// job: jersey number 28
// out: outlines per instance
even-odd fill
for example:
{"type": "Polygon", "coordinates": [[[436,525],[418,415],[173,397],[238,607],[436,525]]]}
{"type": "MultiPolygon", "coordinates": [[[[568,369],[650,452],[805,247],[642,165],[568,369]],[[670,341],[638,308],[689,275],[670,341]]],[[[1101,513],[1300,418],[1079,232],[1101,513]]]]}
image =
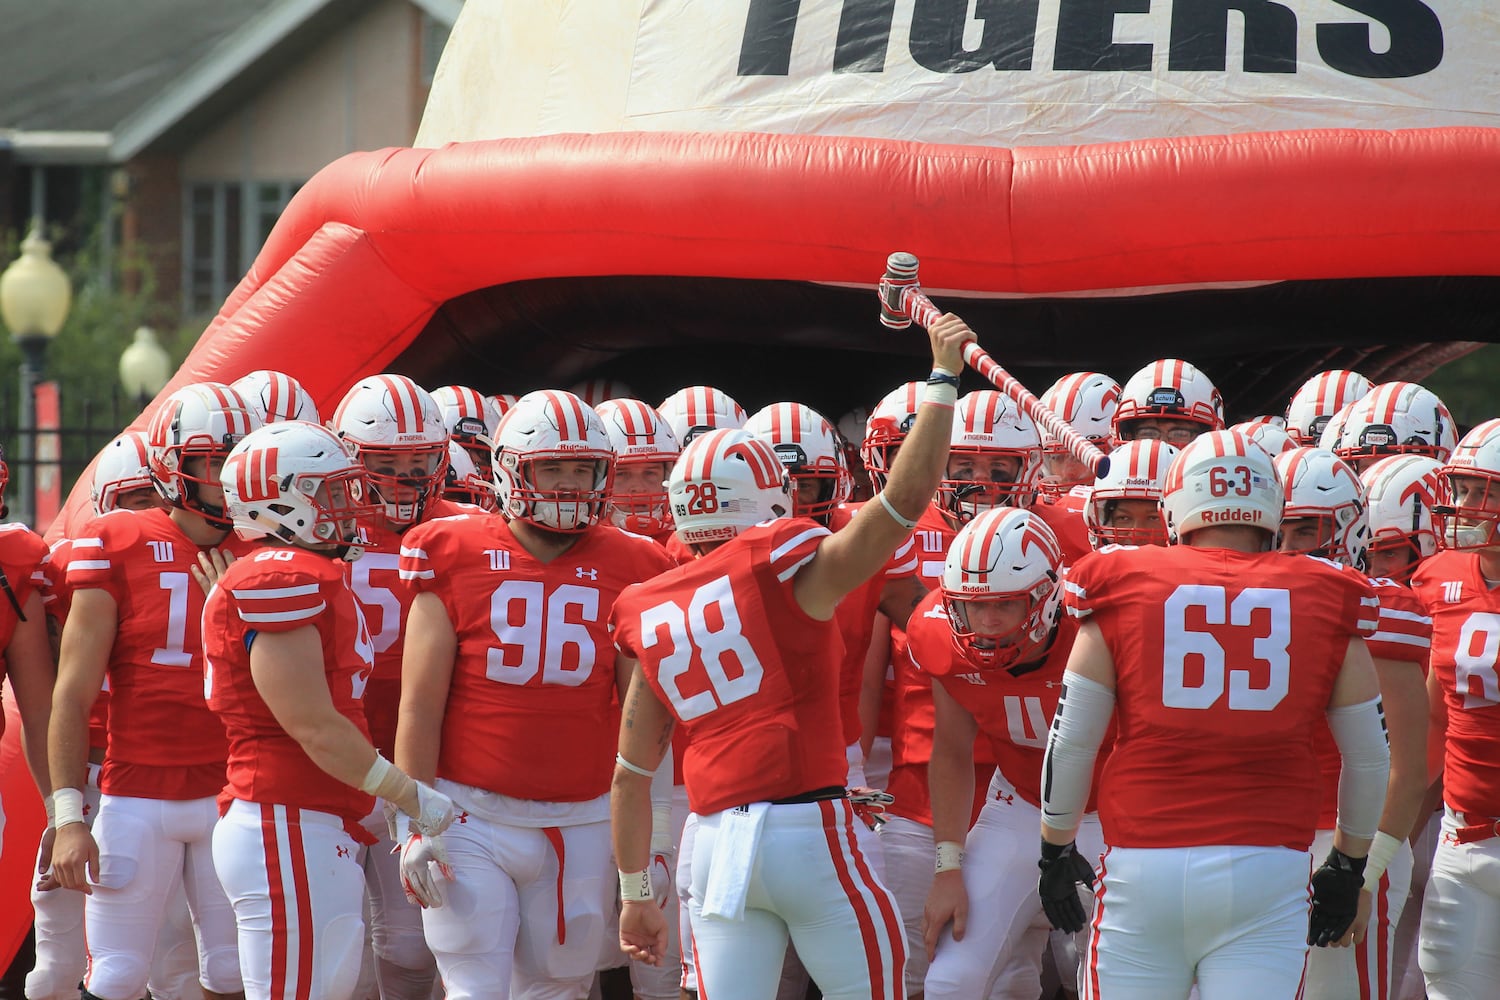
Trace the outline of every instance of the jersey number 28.
{"type": "Polygon", "coordinates": [[[644,611],[641,616],[642,646],[649,649],[665,643],[671,646],[659,661],[658,681],[682,721],[688,721],[757,693],[765,671],[744,631],[728,576],[721,576],[697,588],[685,610],[677,601],[668,601],[644,611]],[[682,680],[700,662],[707,677],[707,688],[684,695],[682,680]]]}

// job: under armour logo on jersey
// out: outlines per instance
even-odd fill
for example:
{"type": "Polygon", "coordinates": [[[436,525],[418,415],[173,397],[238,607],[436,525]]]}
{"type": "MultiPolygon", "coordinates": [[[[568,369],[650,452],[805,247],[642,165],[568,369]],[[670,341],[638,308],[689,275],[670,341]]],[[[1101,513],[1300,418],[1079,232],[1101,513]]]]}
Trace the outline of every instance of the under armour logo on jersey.
{"type": "Polygon", "coordinates": [[[161,563],[169,563],[174,561],[173,543],[169,541],[148,541],[152,552],[154,562],[161,563]]]}
{"type": "Polygon", "coordinates": [[[466,824],[468,815],[467,811],[461,811],[454,821],[459,824],[466,824]]]}
{"type": "Polygon", "coordinates": [[[1445,603],[1453,604],[1458,603],[1462,600],[1462,595],[1463,581],[1443,581],[1443,598],[1445,603]]]}
{"type": "Polygon", "coordinates": [[[337,857],[350,857],[351,855],[350,849],[346,846],[341,844],[336,846],[337,857]]]}
{"type": "Polygon", "coordinates": [[[501,549],[485,549],[484,553],[488,560],[488,568],[492,571],[506,571],[510,569],[510,551],[501,549]]]}
{"type": "Polygon", "coordinates": [[[575,567],[575,574],[578,579],[582,579],[586,578],[592,581],[597,580],[598,572],[597,568],[592,568],[586,569],[582,567],[575,567]]]}
{"type": "Polygon", "coordinates": [[[997,801],[1002,801],[1009,805],[1014,805],[1014,795],[1000,791],[996,791],[994,798],[997,801]]]}

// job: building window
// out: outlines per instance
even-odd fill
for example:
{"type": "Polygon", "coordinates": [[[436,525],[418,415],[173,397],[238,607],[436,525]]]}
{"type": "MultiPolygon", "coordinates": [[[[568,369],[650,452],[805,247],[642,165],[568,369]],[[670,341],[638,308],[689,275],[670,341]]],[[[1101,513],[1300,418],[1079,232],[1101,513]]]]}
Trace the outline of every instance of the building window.
{"type": "Polygon", "coordinates": [[[199,182],[186,184],[184,195],[183,276],[184,308],[190,315],[215,313],[247,270],[292,196],[301,188],[301,181],[253,182],[199,182]]]}

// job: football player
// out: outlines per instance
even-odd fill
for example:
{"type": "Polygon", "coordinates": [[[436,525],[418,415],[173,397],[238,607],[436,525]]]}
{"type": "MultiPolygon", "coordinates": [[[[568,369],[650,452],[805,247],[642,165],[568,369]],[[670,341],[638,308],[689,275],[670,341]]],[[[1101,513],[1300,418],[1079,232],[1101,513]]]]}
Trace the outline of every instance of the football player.
{"type": "Polygon", "coordinates": [[[1355,917],[1365,859],[1383,807],[1389,762],[1376,677],[1363,637],[1375,630],[1377,603],[1365,580],[1322,562],[1271,552],[1285,498],[1269,455],[1239,432],[1214,432],[1198,437],[1173,460],[1162,501],[1171,546],[1096,551],[1071,567],[1064,605],[1082,624],[1069,661],[1043,764],[1039,894],[1053,926],[1077,932],[1087,915],[1075,883],[1094,884],[1094,868],[1078,851],[1075,838],[1091,789],[1094,760],[1111,721],[1118,715],[1118,736],[1099,782],[1099,813],[1105,844],[1082,978],[1093,995],[1116,997],[1187,997],[1195,979],[1203,999],[1296,997],[1302,984],[1307,946],[1341,942],[1355,917]],[[1315,767],[1314,726],[1325,715],[1343,756],[1335,846],[1312,880],[1312,911],[1308,912],[1308,874],[1320,792],[1304,778],[1315,767]]]}
{"type": "Polygon", "coordinates": [[[1120,442],[1139,439],[1159,439],[1181,449],[1201,433],[1224,429],[1224,402],[1214,383],[1197,367],[1181,359],[1161,359],[1141,368],[1123,385],[1113,423],[1115,439],[1120,442]]]}
{"type": "Polygon", "coordinates": [[[235,911],[246,996],[258,1000],[296,996],[345,1000],[354,993],[364,944],[364,878],[356,846],[374,840],[360,824],[378,797],[405,813],[424,834],[440,834],[453,819],[452,801],[397,770],[372,746],[360,702],[375,662],[371,638],[341,566],[359,556],[365,528],[375,517],[363,466],[333,432],[315,424],[284,420],[249,433],[230,453],[221,472],[226,516],[254,547],[226,569],[207,599],[204,610],[205,699],[223,723],[229,742],[225,811],[213,834],[214,867],[235,911]]]}
{"type": "Polygon", "coordinates": [[[723,998],[768,998],[773,995],[789,938],[825,997],[899,997],[903,992],[904,940],[896,905],[858,848],[844,782],[848,763],[836,711],[839,638],[834,616],[838,601],[880,569],[915,525],[945,469],[963,344],[974,335],[960,319],[948,313],[929,330],[934,366],[924,401],[883,491],[837,534],[807,519],[793,518],[789,478],[772,448],[743,432],[718,431],[688,446],[674,468],[670,486],[679,537],[707,554],[621,597],[613,615],[614,636],[633,670],[615,767],[612,808],[622,896],[621,945],[645,961],[659,961],[667,936],[646,865],[650,833],[649,778],[679,722],[689,729],[683,775],[699,823],[692,867],[691,918],[702,995],[723,998]],[[703,503],[709,484],[718,504],[703,503]]]}
{"type": "Polygon", "coordinates": [[[246,546],[231,535],[218,476],[230,448],[257,426],[257,417],[236,391],[219,383],[198,383],[173,392],[159,407],[148,430],[150,474],[169,510],[115,511],[91,521],[73,541],[66,579],[73,601],[63,631],[49,737],[49,757],[57,830],[51,870],[61,886],[90,894],[86,906],[89,963],[83,986],[87,995],[112,1000],[133,1000],[145,991],[157,933],[170,895],[179,883],[186,890],[198,938],[200,983],[209,997],[242,995],[233,913],[214,872],[210,839],[218,815],[216,795],[223,788],[226,748],[223,726],[203,700],[200,624],[204,593],[192,580],[201,553],[219,547],[239,554],[246,546]],[[107,677],[111,693],[107,747],[100,775],[101,802],[92,832],[83,817],[90,712],[107,677]]]}
{"type": "Polygon", "coordinates": [[[1384,456],[1404,454],[1424,455],[1440,462],[1447,461],[1457,440],[1456,425],[1446,406],[1433,392],[1412,382],[1389,382],[1375,386],[1369,393],[1336,414],[1326,428],[1320,443],[1361,472],[1384,456]]]}

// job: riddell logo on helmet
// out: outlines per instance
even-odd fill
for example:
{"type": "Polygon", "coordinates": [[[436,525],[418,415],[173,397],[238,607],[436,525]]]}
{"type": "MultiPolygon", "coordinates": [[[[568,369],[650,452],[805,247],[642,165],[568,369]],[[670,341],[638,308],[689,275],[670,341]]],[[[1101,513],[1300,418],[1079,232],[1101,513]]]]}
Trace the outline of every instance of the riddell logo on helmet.
{"type": "Polygon", "coordinates": [[[1262,519],[1262,512],[1257,510],[1232,509],[1221,511],[1204,511],[1201,518],[1205,524],[1233,523],[1259,523],[1262,519]]]}

